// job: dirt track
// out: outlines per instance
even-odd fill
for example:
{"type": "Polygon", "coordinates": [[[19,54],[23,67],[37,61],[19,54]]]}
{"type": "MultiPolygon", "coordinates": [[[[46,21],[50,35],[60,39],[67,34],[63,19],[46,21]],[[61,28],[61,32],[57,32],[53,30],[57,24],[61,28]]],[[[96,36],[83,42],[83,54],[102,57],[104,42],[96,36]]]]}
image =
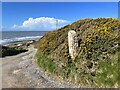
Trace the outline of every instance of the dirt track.
{"type": "Polygon", "coordinates": [[[0,64],[0,67],[2,67],[2,88],[64,88],[77,87],[77,86],[69,84],[70,83],[62,83],[58,80],[54,79],[56,78],[51,77],[42,70],[35,64],[34,59],[34,55],[36,54],[37,50],[32,46],[30,46],[28,52],[22,53],[14,56],[10,56],[3,58],[0,61],[2,61],[2,64],[0,64]]]}

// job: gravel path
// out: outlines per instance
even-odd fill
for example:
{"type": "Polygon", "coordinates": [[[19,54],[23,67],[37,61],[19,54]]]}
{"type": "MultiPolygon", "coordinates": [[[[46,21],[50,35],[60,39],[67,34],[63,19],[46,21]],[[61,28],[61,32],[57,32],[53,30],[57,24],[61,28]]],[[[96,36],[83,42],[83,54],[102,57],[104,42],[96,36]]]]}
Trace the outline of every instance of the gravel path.
{"type": "Polygon", "coordinates": [[[10,56],[0,59],[1,62],[2,60],[2,64],[0,64],[0,67],[2,67],[2,88],[68,88],[72,87],[73,88],[78,87],[67,82],[61,82],[55,78],[50,76],[51,75],[47,74],[36,65],[34,61],[34,55],[36,54],[37,50],[37,49],[33,48],[35,47],[31,45],[29,48],[28,52],[22,53],[14,56],[10,56]]]}

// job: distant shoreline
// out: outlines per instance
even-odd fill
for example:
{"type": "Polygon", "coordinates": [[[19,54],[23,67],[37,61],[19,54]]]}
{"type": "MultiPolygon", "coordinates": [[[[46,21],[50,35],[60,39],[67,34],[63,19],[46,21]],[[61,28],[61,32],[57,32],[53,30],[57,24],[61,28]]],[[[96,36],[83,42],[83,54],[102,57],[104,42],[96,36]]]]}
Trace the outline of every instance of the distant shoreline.
{"type": "Polygon", "coordinates": [[[33,40],[37,40],[35,41],[39,40],[42,36],[45,36],[43,35],[49,31],[1,31],[1,34],[0,45],[3,45],[16,42],[22,41],[33,40]]]}
{"type": "Polygon", "coordinates": [[[30,37],[21,37],[9,39],[6,39],[0,40],[0,45],[4,45],[9,44],[20,42],[29,41],[37,41],[43,36],[30,36],[32,37],[28,36],[30,37]]]}

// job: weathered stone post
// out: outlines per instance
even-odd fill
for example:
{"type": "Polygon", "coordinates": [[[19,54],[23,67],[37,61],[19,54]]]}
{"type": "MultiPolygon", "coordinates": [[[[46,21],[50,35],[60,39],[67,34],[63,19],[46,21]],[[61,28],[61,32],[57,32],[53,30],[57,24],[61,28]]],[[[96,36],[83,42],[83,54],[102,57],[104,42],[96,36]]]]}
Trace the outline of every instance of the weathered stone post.
{"type": "Polygon", "coordinates": [[[70,30],[68,33],[68,42],[69,50],[69,54],[73,60],[74,60],[77,54],[78,42],[76,32],[74,30],[70,30]]]}

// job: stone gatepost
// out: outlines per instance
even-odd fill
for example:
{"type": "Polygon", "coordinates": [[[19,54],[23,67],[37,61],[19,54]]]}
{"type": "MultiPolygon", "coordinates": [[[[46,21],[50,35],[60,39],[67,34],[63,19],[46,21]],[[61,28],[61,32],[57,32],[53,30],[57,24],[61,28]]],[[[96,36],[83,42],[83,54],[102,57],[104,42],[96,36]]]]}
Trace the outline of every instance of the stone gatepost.
{"type": "Polygon", "coordinates": [[[73,60],[74,60],[77,54],[78,43],[77,36],[76,32],[74,30],[70,30],[68,33],[68,42],[69,50],[69,54],[73,60]]]}

